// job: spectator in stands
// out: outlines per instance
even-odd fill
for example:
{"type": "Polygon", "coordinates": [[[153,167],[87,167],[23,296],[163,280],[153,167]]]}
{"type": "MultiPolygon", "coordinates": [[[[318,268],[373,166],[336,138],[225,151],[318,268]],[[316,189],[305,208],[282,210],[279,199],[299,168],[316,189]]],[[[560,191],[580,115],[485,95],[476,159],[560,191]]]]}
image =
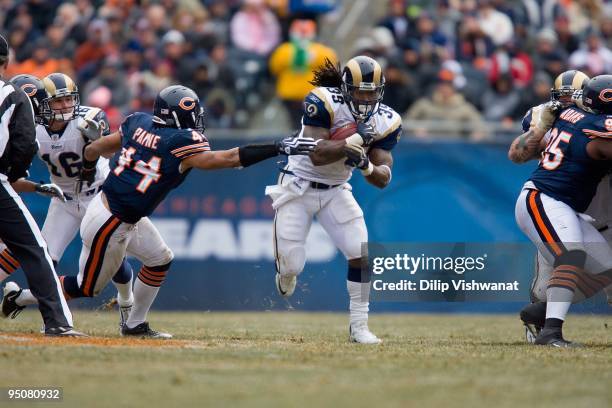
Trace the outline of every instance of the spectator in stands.
{"type": "MultiPolygon", "coordinates": [[[[448,70],[443,70],[439,72],[438,82],[433,93],[430,97],[424,97],[416,101],[405,115],[405,119],[409,121],[428,121],[433,125],[443,125],[447,133],[451,136],[458,134],[465,137],[470,136],[474,138],[482,137],[483,131],[482,117],[475,107],[465,100],[461,94],[456,92],[453,82],[454,78],[453,74],[448,70]]],[[[415,131],[416,137],[428,137],[428,133],[425,127],[415,131]]]]}
{"type": "Polygon", "coordinates": [[[71,3],[63,3],[57,9],[55,18],[55,22],[63,27],[66,32],[66,37],[74,40],[77,44],[81,44],[87,40],[87,24],[88,22],[86,18],[81,16],[79,10],[75,4],[71,3]]]}
{"type": "Polygon", "coordinates": [[[512,77],[508,72],[499,76],[493,84],[493,87],[488,89],[483,96],[482,105],[484,110],[483,113],[485,119],[491,122],[502,123],[503,125],[510,126],[514,118],[517,108],[520,103],[520,94],[517,88],[513,86],[513,82],[512,77]]]}
{"type": "Polygon", "coordinates": [[[63,66],[59,60],[55,59],[50,56],[50,43],[46,38],[40,37],[35,43],[33,49],[31,58],[28,59],[20,64],[10,64],[5,76],[9,77],[19,74],[30,74],[42,78],[54,72],[59,72],[63,69],[67,69],[70,67],[63,66]]]}
{"type": "Polygon", "coordinates": [[[66,60],[66,63],[72,66],[72,62],[71,60],[76,48],[76,44],[74,40],[66,37],[66,32],[62,25],[57,22],[55,22],[47,28],[46,36],[49,41],[50,50],[49,50],[52,57],[59,60],[66,60]]]}
{"type": "Polygon", "coordinates": [[[232,43],[239,49],[265,57],[280,43],[281,37],[280,26],[276,17],[269,9],[264,0],[243,0],[241,9],[235,14],[230,23],[231,37],[232,43]]]}
{"type": "Polygon", "coordinates": [[[498,46],[506,43],[513,38],[514,30],[513,23],[507,15],[497,10],[493,7],[492,0],[478,0],[478,12],[477,17],[480,27],[485,34],[491,39],[494,44],[498,46]]]}
{"type": "Polygon", "coordinates": [[[546,72],[540,71],[534,75],[534,79],[532,85],[522,90],[520,94],[520,102],[517,106],[516,110],[512,116],[515,118],[521,118],[532,107],[547,102],[550,98],[550,91],[553,85],[552,80],[546,72]]]}
{"type": "Polygon", "coordinates": [[[533,74],[533,64],[530,56],[519,47],[512,40],[497,49],[491,58],[489,72],[489,79],[491,83],[495,83],[501,75],[507,74],[511,75],[513,85],[521,89],[525,87],[531,82],[533,74]]]}
{"type": "Polygon", "coordinates": [[[96,64],[107,56],[116,52],[116,46],[110,42],[110,31],[107,22],[101,19],[97,19],[90,24],[87,31],[88,35],[87,41],[78,47],[75,54],[74,63],[75,69],[78,71],[96,64]]]}
{"type": "Polygon", "coordinates": [[[93,89],[88,94],[87,92],[85,101],[87,105],[97,107],[103,109],[107,116],[112,133],[117,130],[123,121],[124,117],[120,110],[116,106],[112,105],[112,93],[110,89],[104,86],[100,86],[93,89]]]}
{"type": "Polygon", "coordinates": [[[397,61],[390,61],[384,70],[384,73],[386,82],[384,98],[384,103],[398,112],[404,112],[414,103],[418,96],[417,90],[418,88],[412,76],[405,70],[403,65],[397,61]]]}
{"type": "Polygon", "coordinates": [[[569,25],[569,18],[565,15],[560,15],[555,18],[554,27],[558,42],[559,45],[562,46],[565,51],[568,55],[576,51],[579,46],[579,41],[578,36],[571,32],[569,25]]]}
{"type": "Polygon", "coordinates": [[[567,53],[559,46],[555,32],[550,29],[542,29],[537,36],[534,57],[534,71],[544,71],[548,73],[550,77],[554,78],[566,69],[567,53]]]}
{"type": "Polygon", "coordinates": [[[313,70],[324,64],[326,59],[337,62],[337,57],[334,51],[326,46],[315,41],[316,33],[316,23],[311,20],[298,20],[293,21],[290,27],[289,34],[290,41],[282,44],[272,53],[269,63],[270,71],[276,79],[276,95],[284,104],[290,116],[292,125],[296,127],[300,122],[303,110],[303,100],[314,86],[309,82],[314,79],[313,70]]]}
{"type": "Polygon", "coordinates": [[[387,28],[393,35],[396,43],[399,44],[408,36],[412,26],[412,22],[408,18],[406,0],[389,0],[387,4],[388,10],[387,16],[380,21],[377,25],[387,28]]]}
{"type": "Polygon", "coordinates": [[[129,102],[132,97],[129,87],[125,86],[127,81],[123,69],[122,61],[118,56],[112,55],[105,58],[101,65],[97,75],[93,79],[89,81],[83,89],[83,94],[87,96],[90,93],[95,89],[102,87],[106,87],[111,91],[112,99],[111,104],[123,110],[128,110],[129,102]]]}
{"type": "Polygon", "coordinates": [[[579,49],[570,56],[569,63],[572,68],[584,70],[586,74],[591,77],[612,72],[612,51],[606,47],[602,42],[600,34],[594,29],[590,30],[586,39],[579,49]]]}
{"type": "Polygon", "coordinates": [[[476,18],[470,15],[464,15],[459,27],[455,51],[456,59],[461,62],[468,62],[479,68],[485,68],[487,58],[492,54],[494,47],[492,40],[485,34],[476,18]]]}

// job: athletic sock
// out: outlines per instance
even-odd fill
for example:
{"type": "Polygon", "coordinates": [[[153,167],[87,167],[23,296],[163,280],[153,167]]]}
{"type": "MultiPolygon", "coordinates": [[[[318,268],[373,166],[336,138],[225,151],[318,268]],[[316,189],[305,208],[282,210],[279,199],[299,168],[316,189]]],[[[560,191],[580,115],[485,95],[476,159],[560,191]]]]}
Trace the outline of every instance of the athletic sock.
{"type": "Polygon", "coordinates": [[[20,266],[19,262],[14,258],[9,250],[5,248],[0,254],[0,282],[4,281],[7,278],[20,266]]]}
{"type": "Polygon", "coordinates": [[[349,296],[350,325],[359,322],[368,322],[370,288],[371,284],[369,275],[363,274],[361,268],[356,268],[349,265],[347,277],[347,288],[349,296]]]}
{"type": "Polygon", "coordinates": [[[31,305],[39,303],[38,302],[35,296],[33,295],[29,289],[23,289],[21,293],[15,300],[16,304],[19,306],[24,306],[31,305]]]}
{"type": "Polygon", "coordinates": [[[157,267],[149,267],[143,266],[140,271],[137,278],[134,283],[133,294],[133,307],[126,325],[129,328],[133,328],[147,320],[147,314],[159,291],[160,287],[164,280],[170,264],[157,267]]]}

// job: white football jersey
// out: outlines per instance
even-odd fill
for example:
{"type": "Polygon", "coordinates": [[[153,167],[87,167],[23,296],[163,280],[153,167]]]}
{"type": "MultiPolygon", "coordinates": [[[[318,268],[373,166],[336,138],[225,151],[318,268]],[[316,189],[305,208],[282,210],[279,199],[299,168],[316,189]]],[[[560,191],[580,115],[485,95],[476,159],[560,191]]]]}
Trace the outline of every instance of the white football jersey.
{"type": "MultiPolygon", "coordinates": [[[[343,98],[341,91],[337,88],[320,87],[314,89],[305,99],[301,135],[304,130],[304,126],[316,126],[330,129],[330,134],[347,124],[356,122],[343,98]]],[[[349,180],[352,174],[353,167],[345,165],[345,158],[329,164],[315,167],[308,156],[290,156],[287,169],[302,179],[333,185],[343,184],[349,180]]],[[[380,104],[378,111],[373,114],[366,123],[371,125],[377,133],[375,140],[370,147],[379,147],[390,151],[397,142],[401,134],[401,118],[399,114],[385,104],[380,104]]]]}
{"type": "MultiPolygon", "coordinates": [[[[105,113],[97,108],[81,106],[75,118],[68,122],[64,130],[56,133],[43,125],[36,125],[36,136],[39,146],[38,154],[48,167],[51,181],[59,186],[65,194],[71,195],[75,193],[79,172],[82,164],[82,152],[86,141],[77,127],[79,119],[91,110],[95,109],[100,112],[94,116],[98,120],[105,121],[106,128],[104,133],[108,134],[108,124],[105,113]]],[[[98,161],[95,182],[90,186],[83,186],[82,191],[88,191],[96,188],[103,183],[109,171],[109,160],[101,157],[98,161]]]]}

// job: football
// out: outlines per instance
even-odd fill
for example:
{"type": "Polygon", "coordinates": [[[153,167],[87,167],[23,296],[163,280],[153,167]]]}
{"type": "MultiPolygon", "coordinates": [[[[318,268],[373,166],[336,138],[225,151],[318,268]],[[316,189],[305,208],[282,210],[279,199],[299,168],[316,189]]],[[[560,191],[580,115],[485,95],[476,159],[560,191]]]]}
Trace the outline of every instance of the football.
{"type": "Polygon", "coordinates": [[[332,140],[343,140],[352,135],[356,132],[357,128],[357,127],[356,123],[350,123],[338,128],[334,131],[331,133],[330,138],[332,140]]]}

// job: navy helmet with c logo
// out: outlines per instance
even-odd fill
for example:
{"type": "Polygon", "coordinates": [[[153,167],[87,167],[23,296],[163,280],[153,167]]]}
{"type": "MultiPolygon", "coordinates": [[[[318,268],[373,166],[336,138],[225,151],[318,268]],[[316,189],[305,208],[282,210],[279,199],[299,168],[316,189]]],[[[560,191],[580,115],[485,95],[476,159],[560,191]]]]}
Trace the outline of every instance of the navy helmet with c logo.
{"type": "Polygon", "coordinates": [[[202,132],[204,129],[204,110],[196,93],[189,88],[181,85],[172,85],[161,90],[155,99],[153,113],[156,118],[155,122],[166,126],[181,129],[193,129],[202,132]]]}

